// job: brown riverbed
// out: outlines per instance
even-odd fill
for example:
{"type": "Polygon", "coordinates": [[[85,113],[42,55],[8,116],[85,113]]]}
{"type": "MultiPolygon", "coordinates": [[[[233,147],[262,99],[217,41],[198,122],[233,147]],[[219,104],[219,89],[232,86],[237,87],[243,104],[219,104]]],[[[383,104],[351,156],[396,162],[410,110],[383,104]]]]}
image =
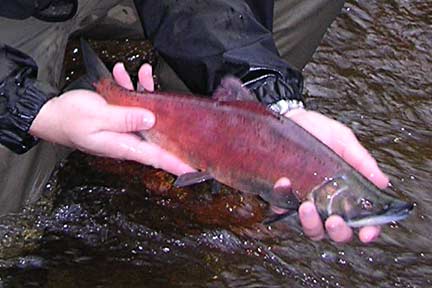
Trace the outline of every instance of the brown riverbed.
{"type": "MultiPolygon", "coordinates": [[[[364,245],[356,241],[346,245],[336,245],[329,241],[313,242],[304,237],[299,229],[291,223],[266,226],[260,224],[266,212],[266,205],[254,197],[242,195],[223,187],[221,194],[212,194],[210,187],[206,185],[189,189],[176,189],[172,187],[173,178],[168,174],[136,164],[93,157],[74,152],[55,172],[42,202],[25,212],[21,222],[10,229],[8,244],[11,248],[0,262],[0,279],[5,287],[428,287],[432,285],[432,241],[430,236],[432,211],[432,81],[430,76],[432,69],[432,4],[427,1],[348,1],[342,15],[334,23],[312,61],[304,70],[306,91],[309,107],[342,121],[352,128],[361,141],[377,159],[385,173],[389,175],[396,190],[416,203],[415,212],[403,223],[385,226],[381,238],[372,245],[364,245]]],[[[92,42],[107,62],[123,55],[132,72],[145,60],[155,64],[157,59],[146,42],[123,40],[117,42],[92,42]]],[[[68,63],[67,82],[79,73],[77,42],[71,42],[66,59],[68,63]]]]}

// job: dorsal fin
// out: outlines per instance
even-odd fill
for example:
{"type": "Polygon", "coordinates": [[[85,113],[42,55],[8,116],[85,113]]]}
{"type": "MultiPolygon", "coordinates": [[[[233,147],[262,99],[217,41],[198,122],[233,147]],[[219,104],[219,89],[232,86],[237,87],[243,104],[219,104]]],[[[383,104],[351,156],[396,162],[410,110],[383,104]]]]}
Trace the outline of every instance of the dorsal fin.
{"type": "Polygon", "coordinates": [[[73,82],[64,89],[67,91],[75,89],[84,89],[91,90],[95,91],[96,87],[94,85],[103,79],[113,79],[110,72],[102,61],[97,55],[88,42],[81,37],[81,45],[83,60],[86,70],[86,74],[73,82]]]}
{"type": "Polygon", "coordinates": [[[105,65],[95,52],[87,41],[81,38],[80,43],[81,41],[81,46],[84,64],[86,69],[87,74],[90,80],[95,83],[102,79],[112,79],[112,75],[105,65]]]}
{"type": "Polygon", "coordinates": [[[220,101],[226,102],[235,101],[258,101],[247,89],[243,87],[240,80],[232,76],[228,76],[223,78],[220,85],[215,91],[213,95],[213,99],[220,101]]]}
{"type": "Polygon", "coordinates": [[[247,89],[243,87],[240,80],[232,76],[228,76],[223,78],[220,85],[216,90],[213,95],[213,99],[218,101],[222,104],[241,108],[250,111],[264,115],[272,115],[277,117],[277,115],[268,109],[260,103],[257,100],[247,89]]]}

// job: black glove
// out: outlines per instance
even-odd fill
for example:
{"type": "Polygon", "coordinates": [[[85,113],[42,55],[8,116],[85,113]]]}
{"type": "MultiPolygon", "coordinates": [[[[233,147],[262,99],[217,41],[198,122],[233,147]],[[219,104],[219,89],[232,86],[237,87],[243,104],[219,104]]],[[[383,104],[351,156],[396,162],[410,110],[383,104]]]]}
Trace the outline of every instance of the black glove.
{"type": "Polygon", "coordinates": [[[0,16],[15,19],[26,19],[32,16],[43,21],[52,22],[60,22],[65,21],[73,17],[76,13],[78,5],[77,0],[2,0],[0,3],[0,16]]]}
{"type": "Polygon", "coordinates": [[[15,152],[20,154],[27,151],[37,143],[37,139],[28,133],[31,125],[38,112],[48,99],[58,94],[56,90],[47,85],[36,80],[37,72],[37,67],[34,61],[29,57],[19,51],[12,48],[6,45],[0,45],[0,76],[0,143],[15,152]]]}
{"type": "Polygon", "coordinates": [[[189,88],[194,92],[208,95],[212,93],[225,75],[230,74],[240,78],[246,87],[256,94],[258,100],[267,105],[273,104],[283,100],[294,99],[302,101],[302,76],[300,72],[294,69],[280,57],[274,42],[271,31],[273,11],[273,1],[251,0],[236,1],[226,0],[184,0],[180,1],[172,0],[135,0],[136,7],[140,15],[146,36],[153,42],[154,46],[189,88]]]}

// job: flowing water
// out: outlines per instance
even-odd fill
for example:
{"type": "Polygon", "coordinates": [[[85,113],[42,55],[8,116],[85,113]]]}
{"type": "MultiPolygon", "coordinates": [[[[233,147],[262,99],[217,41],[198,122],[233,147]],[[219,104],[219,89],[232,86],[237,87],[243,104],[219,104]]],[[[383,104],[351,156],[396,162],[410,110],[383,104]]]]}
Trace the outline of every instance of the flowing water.
{"type": "MultiPolygon", "coordinates": [[[[313,60],[304,70],[306,91],[309,107],[331,116],[350,126],[391,178],[393,188],[416,203],[415,212],[405,221],[385,227],[379,240],[369,245],[360,244],[357,240],[345,245],[337,245],[329,241],[313,242],[307,239],[295,223],[281,223],[271,226],[261,225],[266,209],[265,204],[253,197],[239,194],[224,188],[220,194],[212,194],[208,185],[187,189],[172,189],[173,178],[168,174],[132,163],[121,162],[74,153],[54,173],[42,201],[24,211],[17,222],[14,216],[2,220],[2,258],[0,262],[0,283],[6,287],[428,287],[432,285],[432,241],[430,236],[432,211],[432,83],[430,75],[432,68],[432,4],[428,1],[400,1],[349,1],[338,19],[333,24],[313,60]]],[[[135,51],[127,58],[130,62],[142,56],[154,62],[153,54],[145,55],[135,51]]],[[[68,58],[75,63],[76,49],[71,45],[68,58]]],[[[108,51],[100,47],[99,52],[109,58],[108,51]]],[[[122,45],[123,50],[130,50],[128,45],[122,45]]]]}

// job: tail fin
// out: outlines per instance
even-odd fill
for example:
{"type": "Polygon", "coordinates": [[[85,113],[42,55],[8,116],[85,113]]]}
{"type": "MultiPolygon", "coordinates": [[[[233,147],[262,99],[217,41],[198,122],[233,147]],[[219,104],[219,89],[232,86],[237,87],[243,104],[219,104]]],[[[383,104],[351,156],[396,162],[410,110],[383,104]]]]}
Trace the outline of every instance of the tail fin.
{"type": "Polygon", "coordinates": [[[66,90],[79,89],[95,90],[94,84],[103,79],[112,79],[111,73],[95,52],[91,47],[87,41],[81,38],[81,48],[83,57],[83,61],[86,69],[86,75],[83,76],[69,85],[66,90]]]}

